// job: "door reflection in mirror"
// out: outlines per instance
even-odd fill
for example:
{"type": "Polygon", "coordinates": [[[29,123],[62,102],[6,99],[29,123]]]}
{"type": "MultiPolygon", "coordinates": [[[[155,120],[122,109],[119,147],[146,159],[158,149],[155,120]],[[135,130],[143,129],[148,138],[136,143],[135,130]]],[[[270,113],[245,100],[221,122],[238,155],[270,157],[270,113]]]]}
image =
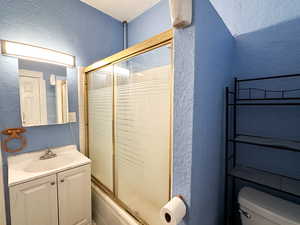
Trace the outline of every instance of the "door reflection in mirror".
{"type": "Polygon", "coordinates": [[[45,63],[19,59],[19,80],[20,102],[22,125],[25,127],[69,123],[68,115],[69,113],[68,100],[68,92],[67,71],[66,67],[62,66],[45,63]]]}

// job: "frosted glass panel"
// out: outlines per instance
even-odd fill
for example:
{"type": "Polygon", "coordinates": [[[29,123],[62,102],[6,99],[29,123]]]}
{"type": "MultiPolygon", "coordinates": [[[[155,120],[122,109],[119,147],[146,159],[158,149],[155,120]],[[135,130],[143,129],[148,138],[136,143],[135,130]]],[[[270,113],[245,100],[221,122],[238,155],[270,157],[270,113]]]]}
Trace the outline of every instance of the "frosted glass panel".
{"type": "Polygon", "coordinates": [[[89,132],[89,155],[92,160],[92,175],[100,181],[104,185],[112,191],[113,189],[113,134],[112,130],[113,126],[113,78],[112,67],[106,67],[104,69],[88,73],[88,110],[89,132]]]}
{"type": "Polygon", "coordinates": [[[115,87],[116,115],[115,127],[116,137],[115,152],[116,156],[115,160],[116,174],[115,180],[117,197],[133,212],[149,224],[154,225],[160,225],[159,216],[159,209],[169,200],[170,176],[170,150],[171,110],[171,71],[169,51],[166,46],[118,64],[114,66],[114,74],[116,81],[115,87]]]}
{"type": "Polygon", "coordinates": [[[159,214],[160,208],[169,201],[170,191],[170,166],[172,118],[172,77],[170,49],[165,46],[133,58],[93,72],[88,73],[88,105],[89,139],[89,154],[92,161],[92,175],[107,188],[113,192],[115,198],[133,214],[147,223],[153,225],[161,225],[159,214]]]}

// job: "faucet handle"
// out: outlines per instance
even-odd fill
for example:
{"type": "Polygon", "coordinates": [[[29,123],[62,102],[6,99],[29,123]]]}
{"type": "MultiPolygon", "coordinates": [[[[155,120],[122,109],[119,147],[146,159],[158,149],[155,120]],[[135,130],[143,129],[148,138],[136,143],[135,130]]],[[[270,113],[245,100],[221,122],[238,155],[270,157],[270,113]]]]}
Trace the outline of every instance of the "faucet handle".
{"type": "Polygon", "coordinates": [[[48,147],[44,154],[39,158],[42,160],[53,158],[57,156],[57,154],[56,154],[53,152],[52,152],[51,148],[48,147]]]}

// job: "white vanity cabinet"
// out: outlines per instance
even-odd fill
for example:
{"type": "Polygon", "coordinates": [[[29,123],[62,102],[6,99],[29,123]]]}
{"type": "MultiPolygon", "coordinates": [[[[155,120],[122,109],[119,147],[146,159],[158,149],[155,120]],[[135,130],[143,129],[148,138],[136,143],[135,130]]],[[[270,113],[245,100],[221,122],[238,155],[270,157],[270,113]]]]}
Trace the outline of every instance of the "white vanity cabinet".
{"type": "Polygon", "coordinates": [[[59,173],[57,177],[58,179],[58,185],[59,219],[59,225],[82,225],[91,224],[91,173],[90,166],[83,166],[74,169],[59,173]]]}
{"type": "Polygon", "coordinates": [[[53,175],[35,180],[25,183],[10,187],[10,197],[11,217],[11,221],[12,225],[58,225],[58,215],[57,192],[56,175],[53,175]]]}
{"type": "Polygon", "coordinates": [[[11,215],[12,221],[12,225],[91,225],[91,189],[90,164],[79,166],[79,167],[67,170],[41,178],[15,185],[10,187],[11,215]]]}

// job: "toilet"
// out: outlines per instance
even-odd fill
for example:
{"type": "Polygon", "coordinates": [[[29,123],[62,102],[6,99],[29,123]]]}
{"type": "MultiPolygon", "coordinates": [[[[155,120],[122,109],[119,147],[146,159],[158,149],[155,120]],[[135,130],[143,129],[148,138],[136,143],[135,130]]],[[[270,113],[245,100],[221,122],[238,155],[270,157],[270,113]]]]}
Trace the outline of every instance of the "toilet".
{"type": "Polygon", "coordinates": [[[300,205],[278,198],[266,193],[247,187],[241,189],[239,195],[239,199],[238,199],[240,207],[239,210],[241,218],[242,225],[300,225],[300,205]]]}

